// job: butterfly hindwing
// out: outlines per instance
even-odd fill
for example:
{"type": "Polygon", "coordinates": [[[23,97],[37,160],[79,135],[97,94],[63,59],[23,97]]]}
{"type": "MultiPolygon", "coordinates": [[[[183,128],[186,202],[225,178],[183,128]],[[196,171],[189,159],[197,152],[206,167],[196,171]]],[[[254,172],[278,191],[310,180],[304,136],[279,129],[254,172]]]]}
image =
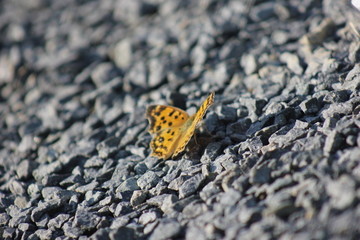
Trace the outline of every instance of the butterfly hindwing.
{"type": "Polygon", "coordinates": [[[173,153],[178,141],[179,137],[181,136],[179,127],[175,127],[171,128],[167,128],[159,131],[155,133],[155,135],[151,141],[150,146],[152,150],[152,156],[156,156],[160,159],[166,159],[170,157],[173,153]]]}

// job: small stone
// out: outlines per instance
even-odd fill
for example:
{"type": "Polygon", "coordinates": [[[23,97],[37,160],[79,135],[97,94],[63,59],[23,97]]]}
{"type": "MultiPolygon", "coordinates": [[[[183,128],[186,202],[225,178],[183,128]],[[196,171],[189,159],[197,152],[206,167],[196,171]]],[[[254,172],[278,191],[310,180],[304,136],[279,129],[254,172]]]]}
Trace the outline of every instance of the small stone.
{"type": "Polygon", "coordinates": [[[189,196],[197,191],[199,187],[205,179],[205,177],[201,174],[195,174],[197,175],[193,176],[184,182],[179,189],[179,197],[180,199],[189,196]]]}
{"type": "Polygon", "coordinates": [[[33,175],[35,179],[37,182],[41,182],[42,178],[53,173],[55,173],[61,170],[62,168],[60,161],[56,161],[48,164],[43,164],[33,171],[33,175]]]}
{"type": "Polygon", "coordinates": [[[127,227],[118,227],[120,228],[116,228],[110,232],[109,236],[110,238],[110,240],[118,240],[116,239],[129,240],[136,239],[136,237],[135,230],[127,227]]]}
{"type": "Polygon", "coordinates": [[[34,231],[36,228],[36,226],[32,224],[28,223],[21,223],[18,225],[18,229],[24,232],[27,231],[34,231]]]}
{"type": "Polygon", "coordinates": [[[220,120],[232,122],[236,120],[237,116],[237,109],[231,107],[225,106],[221,106],[217,108],[217,110],[218,116],[220,120]]]}
{"type": "Polygon", "coordinates": [[[132,196],[130,200],[130,204],[133,206],[137,206],[145,201],[147,197],[147,192],[145,192],[141,190],[138,190],[134,191],[132,196]]]}
{"type": "Polygon", "coordinates": [[[345,140],[343,136],[335,130],[332,130],[328,136],[327,136],[324,147],[324,152],[328,154],[331,153],[335,152],[337,150],[341,147],[342,147],[345,140]]]}
{"type": "Polygon", "coordinates": [[[30,206],[30,204],[27,198],[23,196],[19,196],[15,198],[14,202],[15,206],[19,207],[20,208],[25,208],[30,206]]]}
{"type": "Polygon", "coordinates": [[[0,226],[6,226],[10,218],[10,216],[6,213],[0,213],[0,226]]]}
{"type": "Polygon", "coordinates": [[[82,233],[83,235],[83,231],[79,229],[81,228],[73,227],[71,223],[72,222],[67,222],[63,225],[62,229],[64,233],[64,235],[70,238],[78,238],[82,233]]]}
{"type": "Polygon", "coordinates": [[[241,196],[241,194],[237,191],[234,189],[229,189],[229,190],[223,193],[220,198],[220,201],[219,201],[222,205],[235,206],[238,201],[240,200],[241,196]]]}
{"type": "Polygon", "coordinates": [[[102,167],[105,162],[105,160],[97,156],[94,156],[90,158],[85,162],[84,167],[87,168],[98,167],[102,167]]]}
{"type": "Polygon", "coordinates": [[[244,54],[241,58],[241,65],[247,75],[249,75],[255,72],[257,69],[258,68],[256,59],[254,55],[252,54],[244,54]]]}
{"type": "Polygon", "coordinates": [[[149,239],[152,240],[163,240],[171,238],[176,238],[180,233],[181,229],[181,225],[176,221],[172,219],[164,218],[166,219],[162,219],[158,225],[154,230],[149,239]]]}
{"type": "Polygon", "coordinates": [[[61,207],[61,201],[59,200],[51,200],[44,202],[40,202],[37,207],[34,208],[31,213],[31,220],[34,222],[38,222],[44,214],[45,214],[60,207],[61,207]]]}
{"type": "Polygon", "coordinates": [[[160,179],[156,174],[156,173],[152,171],[148,171],[140,177],[137,181],[137,185],[143,190],[148,190],[155,186],[160,180],[160,179]]]}
{"type": "Polygon", "coordinates": [[[2,231],[2,235],[3,239],[14,239],[15,233],[16,228],[15,230],[15,228],[5,227],[2,231]]]}
{"type": "Polygon", "coordinates": [[[101,142],[96,146],[97,151],[98,149],[99,156],[100,158],[105,159],[112,156],[113,155],[118,151],[118,147],[121,140],[120,138],[116,137],[110,137],[101,142]]]}
{"type": "Polygon", "coordinates": [[[65,190],[59,187],[46,187],[41,190],[41,194],[45,200],[54,200],[58,201],[67,202],[72,196],[76,195],[76,193],[72,191],[68,190],[65,190]]]}
{"type": "Polygon", "coordinates": [[[105,195],[104,192],[100,191],[87,191],[85,194],[85,199],[84,203],[86,206],[90,206],[93,205],[101,200],[104,196],[105,195]]]}
{"type": "Polygon", "coordinates": [[[256,222],[260,220],[262,215],[262,208],[258,207],[254,207],[250,208],[242,208],[239,213],[239,217],[238,217],[240,222],[246,224],[250,224],[254,222],[256,222]]]}
{"type": "Polygon", "coordinates": [[[265,2],[263,3],[258,4],[254,6],[253,7],[253,8],[250,15],[251,15],[251,19],[255,22],[259,22],[268,20],[273,17],[275,17],[275,11],[274,7],[275,5],[269,2],[265,2]]]}
{"type": "Polygon", "coordinates": [[[21,182],[16,180],[12,180],[9,185],[10,185],[10,190],[12,194],[17,195],[24,195],[26,191],[25,190],[25,184],[21,182]]]}
{"type": "Polygon", "coordinates": [[[250,172],[250,178],[249,180],[251,184],[261,184],[268,183],[270,180],[271,169],[265,165],[263,165],[261,166],[253,167],[250,172]]]}
{"type": "Polygon", "coordinates": [[[277,30],[273,31],[273,32],[271,36],[273,42],[278,45],[282,45],[286,43],[289,39],[289,34],[287,32],[280,30],[277,30]]]}
{"type": "Polygon", "coordinates": [[[295,74],[300,75],[303,73],[303,69],[300,64],[300,61],[297,55],[287,52],[280,54],[280,59],[281,61],[286,63],[288,68],[294,72],[295,74]]]}
{"type": "Polygon", "coordinates": [[[274,195],[270,196],[266,199],[266,202],[268,206],[266,210],[266,214],[273,214],[273,213],[282,218],[286,218],[287,217],[291,214],[296,211],[296,207],[294,204],[294,202],[289,194],[285,192],[281,192],[274,195]]]}
{"type": "Polygon", "coordinates": [[[97,229],[97,231],[90,236],[90,239],[95,240],[108,240],[110,239],[109,234],[110,236],[110,229],[106,228],[99,228],[101,229],[97,229]]]}
{"type": "Polygon", "coordinates": [[[53,232],[49,229],[39,229],[35,231],[36,236],[37,236],[41,239],[52,239],[53,237],[53,232]]]}
{"type": "Polygon", "coordinates": [[[94,213],[90,212],[86,209],[84,209],[78,208],[75,215],[74,222],[74,226],[77,227],[83,231],[89,231],[95,229],[101,218],[94,213]]]}
{"type": "Polygon", "coordinates": [[[159,218],[157,217],[159,217],[161,216],[157,213],[159,212],[152,211],[150,212],[146,212],[141,215],[139,219],[139,223],[143,225],[145,225],[149,223],[153,222],[159,218]]]}
{"type": "Polygon", "coordinates": [[[50,218],[48,214],[46,213],[44,214],[43,214],[39,220],[35,223],[38,228],[44,228],[46,227],[48,223],[50,218]]]}
{"type": "Polygon", "coordinates": [[[347,175],[342,175],[339,179],[330,181],[326,185],[326,189],[330,196],[330,201],[331,205],[335,207],[337,209],[342,210],[346,209],[352,205],[356,197],[355,188],[356,184],[352,177],[351,177],[347,175]]]}
{"type": "Polygon", "coordinates": [[[221,190],[219,186],[213,182],[209,182],[201,191],[199,195],[202,200],[205,201],[215,195],[222,191],[221,190]]]}
{"type": "Polygon", "coordinates": [[[229,124],[226,128],[226,135],[239,134],[245,134],[248,129],[249,128],[251,124],[251,120],[248,118],[243,118],[245,119],[241,119],[234,123],[229,124]]]}
{"type": "Polygon", "coordinates": [[[129,202],[121,202],[119,203],[118,203],[116,207],[114,212],[114,216],[116,217],[127,214],[128,213],[131,211],[131,207],[129,202]]]}
{"type": "Polygon", "coordinates": [[[132,51],[131,40],[126,38],[124,39],[123,39],[115,45],[113,56],[115,62],[118,67],[122,69],[126,69],[131,65],[132,61],[132,51]]]}
{"type": "Polygon", "coordinates": [[[35,148],[35,144],[34,137],[30,135],[27,135],[23,137],[19,145],[18,146],[18,151],[24,153],[25,153],[35,148]]]}
{"type": "Polygon", "coordinates": [[[313,114],[318,112],[319,110],[319,104],[317,99],[316,98],[313,98],[306,100],[301,103],[300,106],[301,110],[306,114],[313,114]]]}
{"type": "Polygon", "coordinates": [[[132,177],[125,180],[125,181],[120,184],[120,186],[116,189],[116,193],[117,192],[134,191],[139,189],[139,187],[137,182],[138,180],[134,177],[132,177]]]}
{"type": "Polygon", "coordinates": [[[223,144],[218,142],[215,142],[208,144],[205,149],[204,153],[201,158],[200,161],[203,163],[208,163],[212,161],[217,157],[218,157],[220,153],[222,148],[223,148],[223,144]]]}
{"type": "Polygon", "coordinates": [[[101,63],[94,67],[94,68],[91,74],[92,81],[94,82],[97,87],[100,87],[107,83],[112,79],[116,77],[118,74],[115,67],[110,63],[101,63]]]}
{"type": "Polygon", "coordinates": [[[352,108],[351,104],[347,103],[335,103],[333,104],[332,104],[326,109],[321,112],[321,114],[322,118],[326,119],[329,118],[333,118],[339,115],[348,115],[352,113],[352,108]]]}
{"type": "Polygon", "coordinates": [[[97,181],[94,181],[90,183],[85,185],[80,186],[75,189],[76,192],[81,193],[86,193],[86,192],[94,190],[99,184],[97,181]]]}
{"type": "Polygon", "coordinates": [[[49,220],[48,225],[47,223],[48,228],[53,229],[61,229],[63,225],[70,217],[70,215],[68,214],[60,214],[58,215],[54,218],[49,220]]]}
{"type": "Polygon", "coordinates": [[[31,175],[32,171],[33,171],[36,165],[35,163],[29,160],[23,160],[18,166],[16,170],[16,173],[20,180],[21,179],[28,179],[31,175]]]}

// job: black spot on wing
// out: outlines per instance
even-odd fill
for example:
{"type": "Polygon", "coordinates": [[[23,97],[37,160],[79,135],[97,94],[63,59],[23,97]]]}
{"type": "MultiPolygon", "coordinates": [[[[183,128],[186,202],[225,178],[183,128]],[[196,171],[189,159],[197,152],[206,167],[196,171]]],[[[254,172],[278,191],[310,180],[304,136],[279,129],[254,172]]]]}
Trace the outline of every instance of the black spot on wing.
{"type": "Polygon", "coordinates": [[[172,111],[172,112],[167,115],[170,117],[175,113],[175,110],[172,111]]]}

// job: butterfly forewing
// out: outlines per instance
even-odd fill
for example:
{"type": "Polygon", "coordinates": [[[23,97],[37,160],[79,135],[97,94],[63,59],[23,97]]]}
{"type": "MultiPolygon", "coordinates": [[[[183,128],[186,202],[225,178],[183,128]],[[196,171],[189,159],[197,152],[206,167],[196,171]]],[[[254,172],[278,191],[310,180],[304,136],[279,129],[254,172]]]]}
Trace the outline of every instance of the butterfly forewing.
{"type": "Polygon", "coordinates": [[[211,93],[207,98],[202,104],[198,111],[192,116],[189,119],[184,125],[183,128],[185,128],[183,132],[181,130],[182,134],[179,138],[179,141],[177,142],[177,146],[172,156],[174,157],[178,155],[179,153],[183,151],[193,135],[195,131],[197,124],[201,121],[205,114],[208,108],[213,104],[214,100],[214,93],[211,93]]]}
{"type": "Polygon", "coordinates": [[[169,106],[159,105],[152,105],[147,108],[146,118],[147,117],[150,123],[148,132],[153,133],[158,132],[166,128],[177,127],[178,127],[182,125],[188,120],[189,116],[186,112],[178,108],[169,106]]]}

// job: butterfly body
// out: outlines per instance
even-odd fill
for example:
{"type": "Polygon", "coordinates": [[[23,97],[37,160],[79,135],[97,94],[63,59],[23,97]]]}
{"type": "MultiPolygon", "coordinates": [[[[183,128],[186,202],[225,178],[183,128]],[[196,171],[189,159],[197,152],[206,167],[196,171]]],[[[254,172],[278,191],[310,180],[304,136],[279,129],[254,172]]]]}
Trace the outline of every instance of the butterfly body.
{"type": "Polygon", "coordinates": [[[175,107],[162,105],[150,105],[147,109],[146,117],[149,119],[149,132],[154,136],[150,143],[150,146],[152,150],[151,156],[157,157],[161,159],[166,159],[176,156],[184,150],[194,133],[197,125],[202,119],[205,114],[207,109],[213,104],[214,98],[214,93],[211,93],[203,103],[199,109],[194,115],[190,116],[183,110],[175,107]]]}

